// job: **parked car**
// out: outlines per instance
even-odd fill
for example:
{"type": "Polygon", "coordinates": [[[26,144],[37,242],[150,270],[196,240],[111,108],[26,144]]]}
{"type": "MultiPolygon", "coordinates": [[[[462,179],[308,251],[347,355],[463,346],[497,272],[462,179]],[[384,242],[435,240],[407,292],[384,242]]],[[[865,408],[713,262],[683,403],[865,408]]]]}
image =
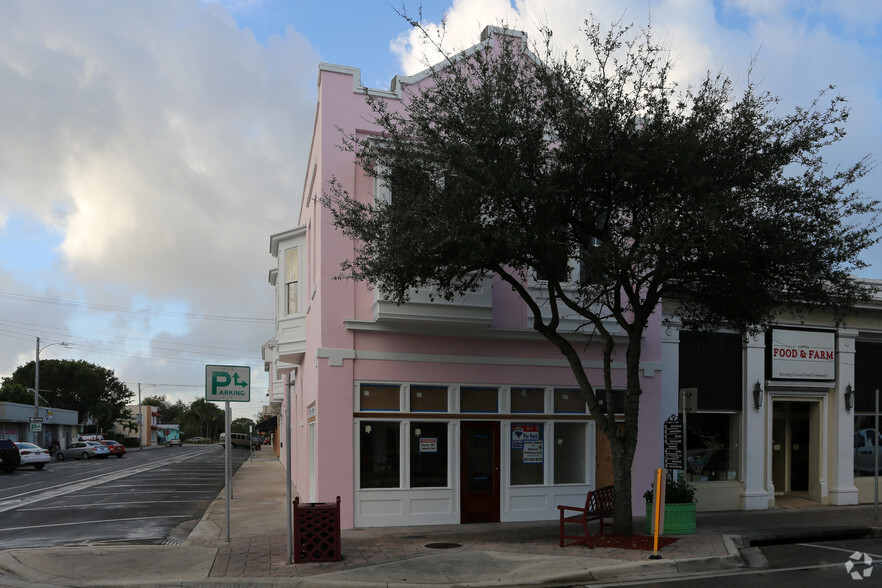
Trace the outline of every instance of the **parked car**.
{"type": "Polygon", "coordinates": [[[206,440],[205,439],[204,437],[197,436],[190,439],[189,438],[189,442],[196,443],[202,443],[206,440]]]}
{"type": "Polygon", "coordinates": [[[110,454],[110,450],[103,443],[96,441],[83,441],[71,443],[66,449],[60,449],[56,454],[56,461],[62,461],[69,458],[74,459],[89,459],[94,457],[101,458],[107,458],[110,454]]]}
{"type": "Polygon", "coordinates": [[[10,473],[14,471],[21,463],[21,458],[19,450],[15,443],[11,440],[7,439],[0,439],[0,466],[5,472],[10,473]]]}
{"type": "Polygon", "coordinates": [[[116,441],[110,440],[104,440],[100,442],[102,443],[109,449],[110,455],[115,456],[118,458],[122,458],[126,453],[126,447],[122,444],[116,441]]]}
{"type": "MultiPolygon", "coordinates": [[[[878,435],[874,429],[862,429],[854,433],[854,470],[859,473],[873,473],[875,466],[875,454],[878,435]]],[[[882,448],[880,448],[880,470],[882,470],[882,448]]]]}
{"type": "Polygon", "coordinates": [[[16,447],[19,449],[21,460],[20,466],[32,466],[38,470],[42,469],[51,459],[49,450],[38,446],[32,443],[24,442],[15,442],[16,447]]]}

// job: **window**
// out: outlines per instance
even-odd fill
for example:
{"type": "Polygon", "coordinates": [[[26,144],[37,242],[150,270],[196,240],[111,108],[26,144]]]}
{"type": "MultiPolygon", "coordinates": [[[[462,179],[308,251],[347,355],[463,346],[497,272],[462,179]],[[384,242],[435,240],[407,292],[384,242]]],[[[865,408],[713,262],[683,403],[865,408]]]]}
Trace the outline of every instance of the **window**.
{"type": "Polygon", "coordinates": [[[447,412],[447,396],[448,388],[440,386],[416,386],[412,385],[410,388],[410,410],[416,412],[447,412]]]}
{"type": "Polygon", "coordinates": [[[873,476],[876,465],[876,451],[880,450],[879,461],[882,467],[882,450],[877,449],[878,443],[875,431],[875,414],[855,414],[854,419],[854,446],[853,465],[856,477],[867,476],[873,476]]]}
{"type": "Polygon", "coordinates": [[[285,277],[286,299],[286,314],[295,314],[299,312],[299,279],[298,254],[299,250],[297,247],[285,250],[285,277]]]}
{"type": "Polygon", "coordinates": [[[554,484],[582,484],[587,483],[587,450],[588,446],[587,433],[587,425],[583,423],[565,423],[559,422],[554,424],[554,484]]]}
{"type": "Polygon", "coordinates": [[[395,385],[361,384],[359,392],[360,400],[360,409],[363,411],[399,411],[400,403],[400,385],[395,385]]]}
{"type": "Polygon", "coordinates": [[[435,487],[448,487],[448,424],[441,422],[411,422],[411,428],[412,434],[410,448],[410,486],[414,488],[435,487]]]}
{"type": "Polygon", "coordinates": [[[400,423],[396,422],[372,421],[362,421],[360,425],[360,488],[364,489],[373,488],[400,488],[400,423]]]}
{"type": "Polygon", "coordinates": [[[511,475],[510,482],[512,486],[519,485],[544,484],[544,425],[540,423],[511,423],[511,434],[510,469],[511,475]]]}
{"type": "Polygon", "coordinates": [[[544,389],[540,388],[511,388],[511,413],[540,413],[544,412],[544,389]]]}
{"type": "Polygon", "coordinates": [[[697,413],[687,415],[687,481],[706,481],[737,480],[739,472],[739,414],[715,413],[697,413]]]}
{"type": "Polygon", "coordinates": [[[498,388],[467,387],[460,387],[460,411],[466,413],[498,413],[498,388]]]}
{"type": "Polygon", "coordinates": [[[580,389],[566,389],[556,388],[554,391],[554,413],[575,413],[584,414],[586,411],[586,405],[580,389]]]}

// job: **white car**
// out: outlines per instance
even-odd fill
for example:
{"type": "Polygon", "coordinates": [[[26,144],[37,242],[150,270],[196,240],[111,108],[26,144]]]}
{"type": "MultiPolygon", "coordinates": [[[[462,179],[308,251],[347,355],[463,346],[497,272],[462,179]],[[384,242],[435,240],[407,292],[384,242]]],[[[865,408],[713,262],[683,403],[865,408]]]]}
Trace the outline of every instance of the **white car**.
{"type": "Polygon", "coordinates": [[[18,448],[21,456],[21,461],[20,466],[32,466],[38,470],[42,469],[50,460],[50,455],[49,450],[40,447],[32,443],[24,442],[14,442],[18,448]]]}

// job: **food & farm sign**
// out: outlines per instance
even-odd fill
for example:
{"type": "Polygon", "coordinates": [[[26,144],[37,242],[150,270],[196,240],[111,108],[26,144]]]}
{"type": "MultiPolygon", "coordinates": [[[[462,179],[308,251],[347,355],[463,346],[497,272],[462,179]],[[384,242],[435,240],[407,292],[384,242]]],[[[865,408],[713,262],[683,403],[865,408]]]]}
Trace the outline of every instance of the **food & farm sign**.
{"type": "Polygon", "coordinates": [[[770,337],[771,379],[828,380],[835,380],[835,332],[773,329],[770,337]]]}

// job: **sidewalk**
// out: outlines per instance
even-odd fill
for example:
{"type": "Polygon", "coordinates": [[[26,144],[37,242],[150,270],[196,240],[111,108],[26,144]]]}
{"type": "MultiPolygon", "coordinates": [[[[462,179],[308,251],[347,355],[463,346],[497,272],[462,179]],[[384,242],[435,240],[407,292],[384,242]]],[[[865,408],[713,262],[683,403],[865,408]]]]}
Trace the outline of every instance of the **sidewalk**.
{"type": "MultiPolygon", "coordinates": [[[[660,550],[661,560],[650,560],[648,551],[574,546],[559,548],[557,521],[355,529],[341,531],[343,561],[287,565],[287,543],[285,469],[271,451],[263,451],[244,463],[234,478],[230,517],[230,542],[226,541],[225,493],[220,494],[187,538],[170,538],[167,545],[143,546],[107,546],[9,550],[0,553],[0,585],[11,586],[224,586],[284,585],[289,586],[471,586],[562,585],[619,578],[633,580],[745,566],[738,547],[765,540],[790,533],[805,538],[823,531],[839,533],[879,526],[873,519],[873,506],[820,507],[806,501],[770,511],[739,511],[720,513],[699,513],[697,534],[680,537],[675,543],[660,550]]],[[[643,520],[635,517],[635,530],[641,532],[643,520]]]]}

